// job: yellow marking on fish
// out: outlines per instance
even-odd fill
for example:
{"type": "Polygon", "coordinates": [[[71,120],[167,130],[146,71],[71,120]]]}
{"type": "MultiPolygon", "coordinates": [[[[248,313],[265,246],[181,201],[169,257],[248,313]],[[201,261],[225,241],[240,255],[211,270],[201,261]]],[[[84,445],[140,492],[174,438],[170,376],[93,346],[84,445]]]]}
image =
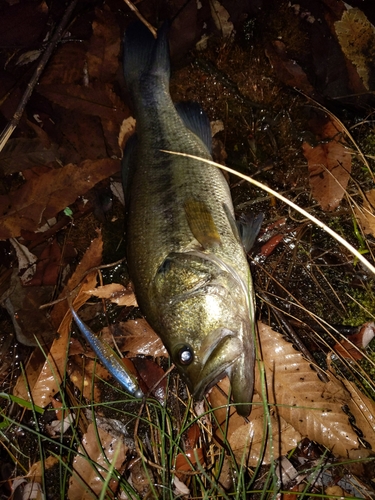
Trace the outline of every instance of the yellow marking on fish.
{"type": "Polygon", "coordinates": [[[188,199],[184,204],[185,212],[190,229],[197,241],[201,244],[204,249],[206,249],[212,246],[216,246],[221,243],[220,235],[213,219],[210,211],[205,202],[193,199],[188,199]]]}

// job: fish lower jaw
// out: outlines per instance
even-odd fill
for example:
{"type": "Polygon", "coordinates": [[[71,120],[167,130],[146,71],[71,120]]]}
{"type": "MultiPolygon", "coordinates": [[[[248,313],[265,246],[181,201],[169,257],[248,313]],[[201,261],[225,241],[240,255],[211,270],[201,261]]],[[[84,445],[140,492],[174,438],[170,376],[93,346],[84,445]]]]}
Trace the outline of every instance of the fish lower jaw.
{"type": "Polygon", "coordinates": [[[227,376],[230,378],[232,364],[237,360],[233,360],[233,362],[228,366],[227,366],[218,373],[213,375],[212,377],[207,377],[197,384],[192,392],[193,398],[197,401],[201,401],[217,383],[223,379],[227,376]]]}

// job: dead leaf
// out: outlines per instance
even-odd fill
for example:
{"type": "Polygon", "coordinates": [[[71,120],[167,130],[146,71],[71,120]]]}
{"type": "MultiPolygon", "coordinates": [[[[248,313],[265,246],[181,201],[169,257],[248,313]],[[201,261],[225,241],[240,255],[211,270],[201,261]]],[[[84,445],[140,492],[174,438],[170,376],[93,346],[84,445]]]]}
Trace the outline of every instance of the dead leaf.
{"type": "Polygon", "coordinates": [[[121,346],[122,351],[128,351],[129,356],[136,356],[140,354],[146,356],[152,356],[156,358],[161,356],[168,357],[168,354],[161,340],[149,325],[145,319],[138,319],[136,320],[130,320],[126,322],[121,322],[117,325],[113,325],[113,333],[116,340],[121,346]]]}
{"type": "Polygon", "coordinates": [[[29,139],[23,138],[9,139],[0,154],[0,162],[2,171],[5,175],[9,175],[13,173],[22,171],[29,168],[40,165],[45,165],[56,160],[58,158],[57,147],[55,144],[51,144],[48,148],[41,142],[39,138],[29,139]]]}
{"type": "MultiPolygon", "coordinates": [[[[107,370],[99,363],[98,363],[93,359],[85,359],[84,364],[82,361],[82,356],[77,357],[70,357],[70,361],[67,370],[68,375],[73,383],[86,399],[99,403],[103,400],[103,395],[97,383],[92,383],[97,381],[97,378],[105,380],[109,380],[111,376],[107,370]]],[[[93,352],[91,357],[95,358],[95,354],[93,352]]]]}
{"type": "Polygon", "coordinates": [[[295,87],[303,91],[305,94],[316,98],[316,91],[310,83],[305,72],[303,70],[299,64],[288,56],[285,43],[279,40],[275,40],[267,45],[266,54],[278,78],[285,84],[291,87],[295,87]]]}
{"type": "Polygon", "coordinates": [[[32,173],[28,170],[31,176],[25,184],[17,191],[9,195],[0,195],[0,239],[4,239],[19,236],[22,229],[34,231],[47,220],[75,201],[77,197],[85,193],[97,183],[118,171],[120,167],[119,161],[107,158],[100,160],[86,160],[79,165],[69,164],[60,169],[51,169],[45,168],[37,169],[32,173]]]}
{"type": "MultiPolygon", "coordinates": [[[[73,473],[69,483],[68,500],[91,500],[93,494],[99,497],[102,491],[104,482],[107,476],[106,470],[108,470],[110,464],[118,470],[121,470],[121,467],[125,460],[128,449],[123,440],[109,433],[98,427],[96,432],[95,424],[90,424],[85,435],[84,435],[79,449],[80,453],[87,456],[78,455],[74,458],[73,465],[73,473]]],[[[109,482],[108,488],[115,492],[118,482],[114,474],[109,482]]]]}
{"type": "Polygon", "coordinates": [[[7,291],[1,298],[12,320],[18,341],[28,346],[47,345],[56,337],[56,331],[47,315],[45,310],[38,309],[41,305],[51,300],[53,292],[53,287],[49,286],[41,286],[33,288],[23,286],[17,269],[14,269],[10,279],[10,286],[7,291]]]}
{"type": "MultiPolygon", "coordinates": [[[[26,375],[34,404],[44,407],[50,403],[52,398],[58,391],[63,378],[66,365],[66,358],[68,351],[68,347],[71,318],[70,312],[65,313],[67,310],[67,303],[62,305],[58,304],[58,309],[65,314],[58,330],[60,336],[53,342],[50,350],[42,368],[36,378],[35,368],[31,371],[32,381],[29,378],[28,365],[26,368],[26,375]]],[[[102,246],[103,246],[101,234],[90,245],[76,271],[63,292],[66,296],[73,284],[80,281],[85,273],[87,268],[95,267],[101,262],[102,246]]],[[[86,276],[79,293],[74,302],[75,307],[78,308],[87,301],[87,296],[83,291],[94,287],[96,283],[96,271],[86,276]]],[[[29,401],[29,393],[22,376],[20,376],[12,393],[29,401]]]]}
{"type": "Polygon", "coordinates": [[[35,273],[31,280],[26,283],[27,286],[56,286],[61,269],[60,270],[61,260],[61,252],[59,244],[57,242],[56,237],[52,241],[47,243],[36,263],[36,268],[35,273]]]}
{"type": "Polygon", "coordinates": [[[361,393],[354,384],[337,379],[331,372],[327,374],[330,380],[326,383],[320,380],[308,361],[288,342],[278,333],[265,324],[259,323],[259,338],[265,371],[268,403],[270,410],[269,423],[264,419],[263,404],[259,395],[263,391],[259,376],[256,370],[256,394],[254,395],[252,412],[248,421],[239,416],[233,407],[228,407],[229,380],[226,378],[213,388],[209,396],[211,406],[216,407],[215,416],[220,426],[215,433],[216,439],[220,442],[228,441],[238,461],[246,459],[249,466],[255,466],[261,457],[262,463],[267,463],[290,450],[304,437],[325,446],[338,456],[347,457],[363,446],[375,448],[375,403],[361,393]],[[272,432],[272,448],[270,448],[270,436],[272,432]],[[264,436],[266,428],[268,435],[264,436]]]}
{"type": "Polygon", "coordinates": [[[375,236],[375,189],[365,192],[365,199],[363,205],[361,209],[356,206],[354,208],[354,212],[358,222],[362,229],[365,234],[370,234],[375,236]]]}
{"type": "Polygon", "coordinates": [[[152,393],[157,400],[162,404],[164,404],[166,400],[167,384],[167,378],[165,377],[165,373],[162,367],[158,365],[155,361],[147,358],[136,357],[133,361],[137,371],[142,379],[146,386],[146,393],[152,389],[152,393]]]}
{"type": "Polygon", "coordinates": [[[100,286],[92,290],[87,290],[85,293],[95,296],[102,299],[106,299],[121,306],[137,306],[137,302],[134,293],[133,289],[126,288],[122,285],[115,283],[111,283],[111,284],[100,286]]]}
{"type": "Polygon", "coordinates": [[[51,85],[71,84],[73,83],[82,84],[86,57],[86,52],[87,48],[86,43],[82,43],[82,41],[76,42],[72,40],[68,43],[60,44],[54,55],[51,59],[44,72],[40,81],[40,84],[44,86],[51,85]]]}
{"type": "Polygon", "coordinates": [[[341,134],[336,125],[333,121],[329,120],[320,126],[319,131],[319,137],[323,142],[314,147],[304,141],[302,148],[306,160],[307,158],[310,177],[310,184],[312,195],[324,210],[331,211],[337,208],[345,192],[351,172],[351,156],[349,152],[342,142],[341,134]]]}
{"type": "Polygon", "coordinates": [[[358,8],[350,8],[344,12],[340,21],[337,21],[334,25],[337,36],[343,52],[348,59],[353,63],[366,89],[370,90],[374,89],[374,83],[372,74],[375,61],[375,29],[366,16],[363,11],[358,8]]]}
{"type": "MultiPolygon", "coordinates": [[[[265,368],[269,402],[276,405],[277,415],[293,426],[300,434],[325,446],[337,455],[347,457],[351,450],[358,449],[361,445],[356,430],[351,426],[348,416],[342,409],[347,407],[356,420],[361,422],[359,427],[363,437],[374,449],[375,445],[375,434],[373,424],[367,420],[363,420],[351,395],[341,382],[332,374],[328,372],[329,382],[325,383],[320,380],[308,361],[276,332],[266,325],[259,323],[259,337],[265,368]]],[[[261,391],[257,380],[257,391],[261,391]]]]}
{"type": "Polygon", "coordinates": [[[232,22],[230,22],[230,15],[228,12],[218,0],[211,0],[210,3],[212,18],[214,22],[216,27],[222,34],[223,38],[228,38],[232,34],[234,27],[232,22]]]}
{"type": "Polygon", "coordinates": [[[215,438],[221,443],[228,441],[235,456],[239,463],[245,462],[248,466],[256,466],[260,459],[263,464],[267,464],[280,456],[295,447],[302,438],[300,433],[283,419],[270,407],[270,425],[267,427],[261,398],[256,394],[254,395],[252,411],[248,421],[237,414],[233,407],[228,410],[228,398],[225,394],[230,390],[229,379],[225,378],[210,392],[209,399],[212,407],[222,407],[215,410],[215,416],[220,426],[215,433],[215,438]],[[272,433],[272,446],[270,446],[270,437],[272,433]],[[269,432],[268,436],[265,435],[265,428],[269,432]],[[229,411],[229,415],[227,419],[227,411],[229,411]]]}
{"type": "Polygon", "coordinates": [[[49,469],[58,464],[59,462],[58,458],[51,455],[50,454],[43,462],[39,461],[35,463],[31,466],[29,471],[26,475],[25,477],[27,477],[32,478],[34,482],[41,483],[43,474],[45,470],[49,469]]]}
{"type": "Polygon", "coordinates": [[[93,35],[90,40],[89,47],[87,54],[88,77],[97,79],[103,82],[108,82],[113,81],[117,72],[119,64],[120,44],[121,37],[119,27],[114,14],[110,10],[105,4],[103,10],[96,8],[95,11],[96,18],[92,24],[93,35]]]}
{"type": "Polygon", "coordinates": [[[123,120],[119,133],[118,141],[119,147],[123,150],[129,137],[134,134],[136,123],[135,119],[131,116],[129,116],[129,117],[123,120]]]}
{"type": "Polygon", "coordinates": [[[89,86],[84,86],[77,84],[65,84],[41,85],[38,88],[38,92],[53,102],[65,108],[87,114],[110,120],[114,120],[120,124],[129,115],[123,102],[115,93],[110,85],[98,82],[89,86]]]}
{"type": "MultiPolygon", "coordinates": [[[[90,246],[85,253],[81,261],[78,265],[74,273],[58,297],[59,299],[64,298],[77,287],[83,278],[89,270],[100,265],[102,258],[103,244],[101,232],[98,230],[98,238],[92,241],[90,246]]],[[[69,308],[67,302],[64,300],[55,305],[51,313],[51,319],[56,328],[60,325],[65,315],[69,308]]],[[[86,302],[87,298],[83,293],[82,298],[86,299],[79,303],[79,307],[86,302]]]]}

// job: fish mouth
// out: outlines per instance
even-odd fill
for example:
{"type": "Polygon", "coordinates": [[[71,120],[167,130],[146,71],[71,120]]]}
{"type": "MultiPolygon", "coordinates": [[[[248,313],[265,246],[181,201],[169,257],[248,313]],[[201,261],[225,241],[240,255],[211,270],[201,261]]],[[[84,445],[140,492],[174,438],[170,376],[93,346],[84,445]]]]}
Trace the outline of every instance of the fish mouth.
{"type": "Polygon", "coordinates": [[[193,388],[193,397],[197,400],[202,400],[206,393],[219,381],[227,375],[230,376],[231,374],[232,365],[242,356],[243,350],[241,341],[235,333],[227,329],[223,328],[213,332],[210,336],[211,341],[213,336],[217,342],[212,342],[205,359],[202,360],[201,369],[196,371],[196,376],[190,376],[193,388]]]}

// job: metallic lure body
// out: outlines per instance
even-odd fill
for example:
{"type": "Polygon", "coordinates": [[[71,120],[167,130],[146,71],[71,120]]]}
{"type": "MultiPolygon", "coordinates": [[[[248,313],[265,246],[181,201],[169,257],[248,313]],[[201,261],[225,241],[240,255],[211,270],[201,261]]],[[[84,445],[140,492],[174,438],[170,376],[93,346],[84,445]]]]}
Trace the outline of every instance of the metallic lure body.
{"type": "Polygon", "coordinates": [[[115,353],[111,347],[101,341],[99,337],[82,321],[70,304],[70,311],[81,333],[85,338],[96,355],[114,378],[121,384],[124,389],[136,398],[143,398],[143,393],[135,377],[127,371],[119,356],[115,353]]]}
{"type": "Polygon", "coordinates": [[[230,378],[234,403],[241,403],[236,410],[246,417],[250,413],[253,390],[255,317],[251,276],[246,256],[234,218],[234,210],[228,185],[220,170],[197,160],[169,154],[164,150],[186,153],[211,160],[210,147],[211,136],[208,118],[196,104],[174,105],[169,92],[169,57],[166,25],[160,29],[156,40],[142,24],[136,23],[127,29],[124,41],[124,74],[134,109],[137,137],[131,141],[124,154],[124,186],[128,200],[127,249],[129,272],[133,282],[138,303],[147,320],[161,338],[174,362],[196,399],[201,399],[214,384],[226,375],[230,378]]]}

